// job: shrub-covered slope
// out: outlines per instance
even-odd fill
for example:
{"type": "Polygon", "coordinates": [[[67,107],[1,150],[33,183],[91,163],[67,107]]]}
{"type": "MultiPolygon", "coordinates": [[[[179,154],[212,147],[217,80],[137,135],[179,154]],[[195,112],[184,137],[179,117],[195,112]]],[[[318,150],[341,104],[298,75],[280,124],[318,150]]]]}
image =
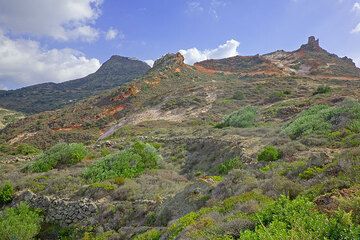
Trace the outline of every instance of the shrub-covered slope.
{"type": "MultiPolygon", "coordinates": [[[[0,160],[0,183],[0,195],[7,197],[0,215],[0,224],[11,230],[10,220],[24,215],[35,217],[40,220],[28,223],[39,239],[214,239],[360,239],[359,201],[360,197],[360,79],[335,74],[328,78],[307,74],[282,74],[264,73],[244,74],[240,72],[210,71],[202,68],[185,65],[181,54],[169,54],[161,58],[145,76],[117,88],[56,111],[37,114],[11,124],[1,131],[0,160]],[[10,207],[21,202],[27,203],[17,210],[10,207]],[[41,213],[25,206],[42,209],[41,213]],[[82,213],[88,214],[84,220],[82,213]]],[[[316,42],[303,46],[301,51],[320,51],[316,42]]]]}

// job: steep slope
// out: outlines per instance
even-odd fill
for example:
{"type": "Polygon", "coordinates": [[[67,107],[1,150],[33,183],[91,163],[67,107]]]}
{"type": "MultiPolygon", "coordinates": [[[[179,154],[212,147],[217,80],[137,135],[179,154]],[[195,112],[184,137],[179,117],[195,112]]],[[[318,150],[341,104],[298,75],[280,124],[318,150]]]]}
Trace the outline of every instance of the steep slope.
{"type": "Polygon", "coordinates": [[[67,104],[83,99],[90,96],[95,95],[102,91],[115,87],[141,76],[147,72],[150,68],[147,64],[141,61],[119,56],[112,56],[109,60],[104,63],[96,72],[83,78],[69,81],[57,84],[53,83],[47,83],[35,85],[15,90],[0,92],[0,106],[6,108],[29,114],[37,113],[60,108],[67,104]]]}

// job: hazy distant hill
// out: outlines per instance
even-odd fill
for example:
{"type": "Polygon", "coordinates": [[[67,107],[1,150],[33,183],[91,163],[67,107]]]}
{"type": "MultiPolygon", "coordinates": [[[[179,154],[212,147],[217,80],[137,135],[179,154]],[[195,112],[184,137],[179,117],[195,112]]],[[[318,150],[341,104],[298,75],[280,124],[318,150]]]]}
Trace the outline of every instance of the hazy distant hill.
{"type": "Polygon", "coordinates": [[[94,73],[82,78],[57,84],[55,83],[45,83],[22,88],[17,90],[5,91],[0,91],[0,106],[9,109],[30,114],[57,109],[69,103],[82,99],[108,89],[119,86],[122,84],[141,76],[151,68],[147,64],[141,61],[119,56],[113,56],[107,61],[94,73]]]}

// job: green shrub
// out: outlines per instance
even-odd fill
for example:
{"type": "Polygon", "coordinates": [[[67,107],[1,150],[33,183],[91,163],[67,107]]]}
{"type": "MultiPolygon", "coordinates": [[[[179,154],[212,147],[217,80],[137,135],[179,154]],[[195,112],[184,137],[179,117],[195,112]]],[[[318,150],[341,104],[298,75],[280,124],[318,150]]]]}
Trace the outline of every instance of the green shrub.
{"type": "Polygon", "coordinates": [[[110,154],[111,154],[111,152],[109,148],[103,147],[100,152],[101,156],[104,157],[110,154]]]}
{"type": "Polygon", "coordinates": [[[0,212],[0,236],[2,240],[28,240],[35,239],[35,236],[39,233],[42,220],[42,218],[38,212],[32,210],[24,203],[20,203],[19,207],[9,208],[6,209],[2,212],[0,212]]]}
{"type": "Polygon", "coordinates": [[[325,214],[320,213],[315,209],[315,205],[311,202],[304,198],[298,198],[292,201],[282,195],[278,200],[268,206],[257,214],[258,223],[255,230],[246,230],[240,234],[240,240],[267,239],[340,239],[359,239],[360,235],[360,228],[355,226],[351,221],[351,216],[343,212],[337,212],[335,216],[329,219],[325,214]]]}
{"type": "Polygon", "coordinates": [[[313,94],[313,95],[322,94],[323,94],[331,92],[331,87],[329,86],[319,86],[315,91],[313,94]]]}
{"type": "Polygon", "coordinates": [[[112,191],[116,189],[116,185],[115,187],[113,184],[102,182],[97,182],[90,185],[90,187],[94,188],[103,189],[108,191],[112,191]]]}
{"type": "Polygon", "coordinates": [[[121,177],[117,177],[113,179],[114,183],[117,185],[123,185],[125,182],[125,178],[120,176],[121,177]]]}
{"type": "Polygon", "coordinates": [[[161,157],[153,146],[149,144],[141,142],[136,142],[131,148],[121,151],[117,153],[106,156],[96,162],[85,170],[83,176],[87,179],[95,182],[118,177],[131,178],[138,176],[142,173],[147,169],[151,169],[156,168],[161,157]]]}
{"type": "Polygon", "coordinates": [[[243,93],[244,92],[238,91],[237,92],[236,91],[232,97],[232,99],[239,100],[243,100],[245,97],[243,93]]]}
{"type": "Polygon", "coordinates": [[[159,240],[161,236],[161,232],[157,229],[152,229],[150,230],[149,230],[145,232],[134,237],[133,240],[159,240]]]}
{"type": "Polygon", "coordinates": [[[220,127],[230,127],[246,128],[255,126],[255,124],[257,116],[257,110],[255,107],[249,106],[237,111],[232,113],[224,118],[223,122],[220,125],[220,127]]]}
{"type": "Polygon", "coordinates": [[[320,174],[324,171],[323,168],[318,167],[314,166],[316,167],[312,167],[307,169],[303,172],[299,174],[299,177],[306,180],[310,179],[314,177],[319,174],[320,174]]]}
{"type": "Polygon", "coordinates": [[[21,155],[35,155],[40,153],[41,151],[37,148],[31,145],[27,144],[21,144],[16,147],[16,152],[14,153],[21,155]]]}
{"type": "Polygon", "coordinates": [[[74,143],[69,144],[63,143],[59,143],[47,151],[37,158],[35,162],[28,166],[27,165],[27,170],[34,172],[45,172],[62,165],[72,165],[77,163],[84,159],[87,153],[86,147],[82,144],[74,143]]]}
{"type": "Polygon", "coordinates": [[[357,224],[360,224],[360,192],[359,189],[357,195],[349,197],[342,197],[342,196],[338,198],[339,204],[339,208],[347,212],[351,212],[352,214],[353,221],[357,224]]]}
{"type": "Polygon", "coordinates": [[[233,169],[237,168],[241,168],[242,166],[242,164],[240,158],[236,157],[231,159],[230,159],[223,162],[222,164],[218,165],[218,173],[224,175],[229,174],[227,173],[233,169]]]}
{"type": "Polygon", "coordinates": [[[283,131],[287,134],[294,139],[299,137],[303,135],[318,134],[325,134],[329,135],[333,129],[339,130],[343,128],[347,129],[350,131],[357,131],[357,126],[360,119],[360,103],[356,101],[345,101],[338,106],[331,107],[326,105],[316,105],[300,113],[295,120],[283,127],[283,131]],[[345,125],[337,123],[345,121],[341,119],[347,119],[345,125]]]}
{"type": "Polygon", "coordinates": [[[201,215],[200,213],[190,212],[179,219],[169,227],[168,232],[169,236],[168,237],[169,240],[173,240],[176,239],[179,234],[188,226],[195,223],[196,221],[201,215]]]}
{"type": "Polygon", "coordinates": [[[264,161],[266,162],[275,161],[281,158],[281,154],[280,150],[273,146],[267,146],[258,154],[257,159],[259,161],[264,161]]]}
{"type": "Polygon", "coordinates": [[[6,182],[2,185],[0,187],[0,204],[4,204],[9,203],[12,201],[14,193],[14,189],[11,183],[12,182],[8,182],[10,181],[6,182]]]}

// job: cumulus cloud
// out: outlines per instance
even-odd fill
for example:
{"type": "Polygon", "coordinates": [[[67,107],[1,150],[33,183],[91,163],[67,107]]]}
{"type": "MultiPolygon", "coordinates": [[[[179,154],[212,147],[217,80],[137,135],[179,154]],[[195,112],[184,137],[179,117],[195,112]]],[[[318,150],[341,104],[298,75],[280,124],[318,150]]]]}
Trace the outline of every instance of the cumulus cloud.
{"type": "Polygon", "coordinates": [[[201,51],[196,48],[192,48],[185,50],[180,50],[179,52],[183,55],[185,59],[185,63],[192,65],[193,64],[197,62],[209,59],[219,59],[226,58],[238,55],[237,47],[238,48],[240,44],[241,43],[233,39],[227,41],[223,44],[214,49],[209,49],[201,51]]]}
{"type": "Polygon", "coordinates": [[[352,9],[354,11],[360,11],[360,3],[359,2],[355,2],[352,9]]]}
{"type": "Polygon", "coordinates": [[[7,87],[11,88],[30,85],[38,83],[49,82],[61,82],[85,76],[97,70],[100,66],[99,60],[93,58],[89,59],[82,53],[73,49],[66,48],[62,49],[42,49],[38,41],[26,40],[22,39],[12,40],[0,32],[0,83],[3,87],[7,87]]]}
{"type": "Polygon", "coordinates": [[[29,34],[35,36],[45,36],[64,41],[73,40],[81,40],[90,42],[96,40],[99,35],[99,31],[92,26],[95,21],[100,15],[100,5],[102,4],[102,0],[0,0],[0,28],[7,31],[17,34],[29,34]]]}
{"type": "Polygon", "coordinates": [[[360,23],[353,29],[352,29],[351,33],[359,33],[360,31],[360,23]]]}
{"type": "Polygon", "coordinates": [[[112,40],[116,38],[118,36],[119,32],[117,29],[111,27],[106,33],[105,38],[107,40],[112,40]]]}
{"type": "Polygon", "coordinates": [[[145,64],[146,63],[151,67],[153,67],[154,63],[154,60],[148,59],[150,60],[144,60],[145,64]]]}

